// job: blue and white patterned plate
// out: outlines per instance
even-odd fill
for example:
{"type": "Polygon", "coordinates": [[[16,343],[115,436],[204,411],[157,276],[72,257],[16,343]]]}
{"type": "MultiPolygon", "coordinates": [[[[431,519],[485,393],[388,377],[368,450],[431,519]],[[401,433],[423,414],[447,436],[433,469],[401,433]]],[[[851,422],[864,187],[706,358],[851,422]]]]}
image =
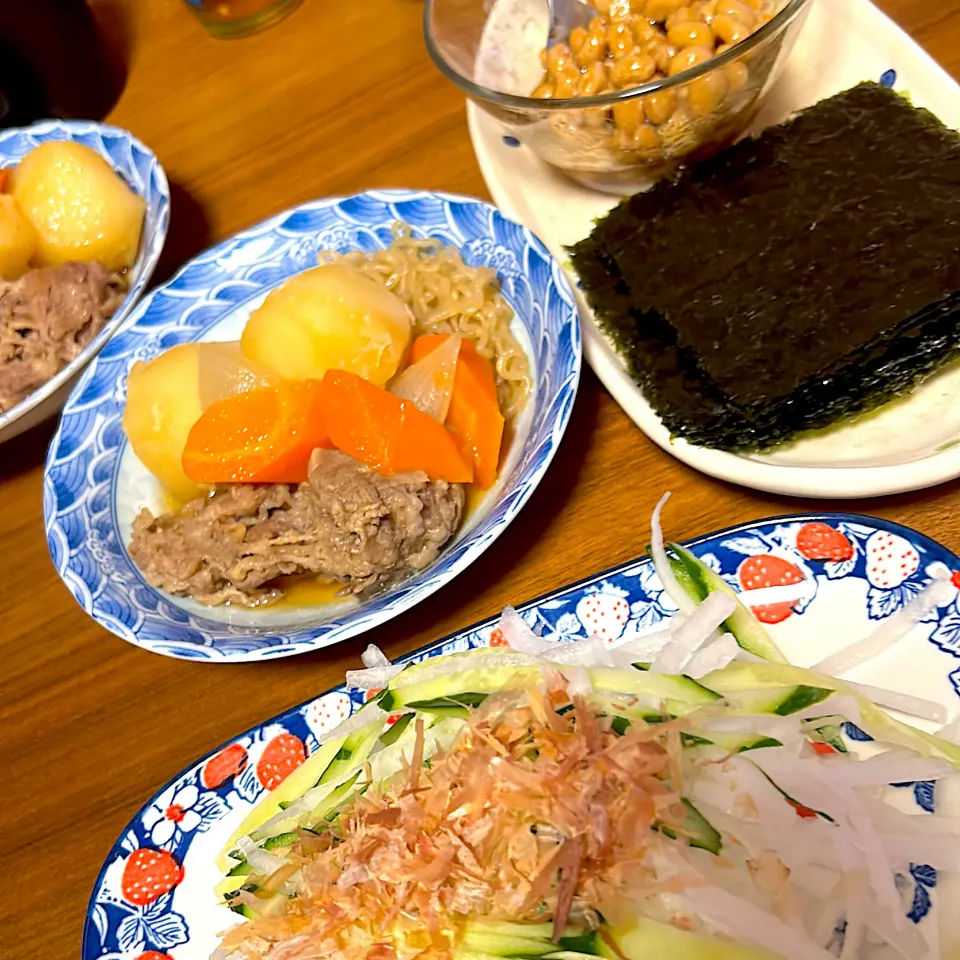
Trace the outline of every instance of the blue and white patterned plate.
{"type": "Polygon", "coordinates": [[[534,235],[480,200],[428,192],[391,190],[312,202],[278,215],[199,256],[142,302],[124,331],[110,342],[74,389],[49,450],[44,481],[44,507],[48,543],[55,566],[77,601],[98,623],[132,643],[168,656],[217,661],[284,657],[328,645],[372,628],[424,599],[462,571],[501,534],[530,497],[552,459],[566,427],[575,397],[581,362],[580,326],[572,294],[560,267],[534,235]],[[398,219],[410,224],[418,235],[438,238],[459,249],[468,264],[493,267],[515,315],[513,330],[528,351],[534,378],[533,394],[521,416],[498,481],[434,565],[385,594],[361,604],[351,599],[335,606],[281,606],[273,610],[212,609],[156,591],[147,585],[127,553],[132,521],[140,507],[163,511],[162,491],[129,449],[121,426],[127,373],[135,361],[150,359],[168,347],[188,341],[237,339],[249,314],[275,285],[317,263],[318,250],[382,249],[392,241],[391,227],[398,219]]]}
{"type": "MultiPolygon", "coordinates": [[[[340,687],[258,726],[213,751],[176,776],[135,815],[107,857],[93,891],[84,932],[82,960],[206,960],[232,916],[217,905],[212,888],[220,880],[213,859],[264,791],[260,760],[272,742],[289,757],[304,757],[316,749],[317,739],[363,704],[361,694],[340,687]],[[131,892],[135,880],[151,870],[166,878],[145,898],[131,892]]],[[[756,572],[761,567],[782,578],[788,566],[809,586],[807,603],[794,613],[768,604],[763,613],[777,642],[792,661],[804,667],[872,630],[878,621],[903,606],[939,570],[948,569],[958,590],[904,641],[850,678],[942,702],[953,719],[960,711],[960,558],[928,538],[896,524],[852,515],[831,514],[782,518],[731,529],[696,541],[691,549],[732,584],[757,589],[756,572]]],[[[605,572],[517,608],[533,629],[569,640],[594,633],[611,640],[653,628],[675,611],[646,558],[605,572]]],[[[936,946],[937,924],[930,919],[939,890],[936,870],[915,864],[902,880],[904,911],[936,946]]],[[[410,661],[498,643],[493,618],[411,654],[410,661]]],[[[933,783],[898,784],[896,800],[907,810],[932,812],[935,798],[933,783]]],[[[848,724],[846,733],[849,740],[863,740],[866,735],[848,724]]]]}
{"type": "Polygon", "coordinates": [[[10,439],[54,413],[64,402],[70,385],[115,332],[124,324],[145,289],[156,266],[166,238],[170,212],[169,186],[162,167],[152,151],[125,130],[93,122],[52,120],[38,123],[28,128],[13,128],[0,131],[0,168],[15,166],[28,152],[43,142],[68,140],[84,144],[103,156],[126,182],[146,203],[145,219],[138,256],[128,275],[129,288],[124,301],[99,334],[68,366],[14,408],[0,415],[0,442],[10,439]]]}

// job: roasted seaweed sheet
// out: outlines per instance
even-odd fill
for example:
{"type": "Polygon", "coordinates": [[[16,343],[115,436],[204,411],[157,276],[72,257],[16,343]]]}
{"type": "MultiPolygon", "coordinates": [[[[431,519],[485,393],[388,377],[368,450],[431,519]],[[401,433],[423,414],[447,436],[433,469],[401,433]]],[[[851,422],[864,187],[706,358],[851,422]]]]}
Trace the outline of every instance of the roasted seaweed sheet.
{"type": "Polygon", "coordinates": [[[895,93],[875,83],[864,83],[796,115],[790,120],[623,202],[596,225],[590,237],[571,248],[571,260],[600,326],[614,342],[647,397],[672,432],[693,442],[733,450],[766,448],[804,431],[825,426],[890,400],[960,352],[960,136],[895,93]]]}

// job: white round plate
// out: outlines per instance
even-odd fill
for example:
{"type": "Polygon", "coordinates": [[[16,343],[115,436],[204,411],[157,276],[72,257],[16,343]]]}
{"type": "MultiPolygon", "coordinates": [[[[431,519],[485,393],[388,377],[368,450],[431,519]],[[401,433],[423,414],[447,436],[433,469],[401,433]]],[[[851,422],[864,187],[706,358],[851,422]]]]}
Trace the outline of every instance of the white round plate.
{"type": "Polygon", "coordinates": [[[221,662],[284,657],[327,646],[371,629],[420,602],[465,569],[502,533],[531,496],[550,463],[564,433],[575,398],[581,362],[580,326],[571,290],[558,263],[532,233],[480,200],[430,192],[390,190],[311,202],[271,218],[200,255],[142,301],[124,329],[87,370],[71,395],[49,450],[44,479],[44,507],[48,543],[55,566],[78,603],[101,625],[132,643],[165,656],[221,662]],[[433,565],[374,598],[319,605],[284,604],[259,610],[228,606],[209,608],[149,587],[127,552],[134,516],[145,506],[156,515],[167,509],[162,489],[130,449],[121,425],[130,366],[180,342],[237,340],[248,315],[270,291],[291,276],[316,265],[319,251],[375,250],[389,245],[396,221],[406,221],[418,236],[437,238],[459,250],[467,263],[496,269],[504,296],[514,311],[513,330],[528,351],[533,375],[533,394],[520,417],[497,481],[433,565]]]}
{"type": "MultiPolygon", "coordinates": [[[[924,488],[960,476],[960,365],[944,370],[902,399],[856,422],[762,455],[737,454],[699,446],[672,437],[628,373],[621,359],[598,329],[583,296],[576,292],[584,329],[584,351],[592,368],[629,417],[660,447],[705,474],[753,488],[782,494],[828,498],[853,498],[882,495],[924,488]]],[[[757,121],[756,130],[781,121],[791,113],[870,78],[908,93],[915,105],[928,108],[950,127],[960,127],[960,90],[950,76],[868,0],[815,0],[794,50],[757,121]]],[[[617,199],[580,186],[544,164],[475,104],[468,103],[468,118],[474,149],[490,192],[500,208],[538,234],[562,263],[568,262],[564,248],[589,235],[594,221],[614,206],[617,199]]]]}

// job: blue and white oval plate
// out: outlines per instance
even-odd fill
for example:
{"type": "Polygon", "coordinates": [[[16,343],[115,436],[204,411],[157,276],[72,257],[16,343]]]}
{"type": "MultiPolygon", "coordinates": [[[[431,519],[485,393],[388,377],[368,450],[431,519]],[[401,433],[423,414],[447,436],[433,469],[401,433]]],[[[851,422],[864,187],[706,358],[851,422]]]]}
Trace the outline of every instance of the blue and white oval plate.
{"type": "MultiPolygon", "coordinates": [[[[960,713],[960,558],[927,537],[895,524],[849,514],[782,517],[725,531],[695,541],[690,548],[738,590],[760,600],[759,570],[782,578],[789,564],[793,582],[807,587],[804,600],[793,611],[781,604],[760,604],[757,609],[788,659],[805,667],[875,629],[877,622],[899,610],[933,578],[949,571],[955,590],[896,646],[848,678],[939,702],[952,722],[960,713]]],[[[212,891],[221,877],[213,860],[241,821],[267,790],[261,778],[275,775],[260,759],[274,740],[294,766],[317,748],[317,740],[363,704],[362,692],[340,687],[294,708],[219,746],[171,780],[133,817],[105,860],[89,903],[82,948],[83,960],[164,960],[206,960],[217,946],[218,934],[233,922],[212,891]],[[159,872],[144,903],[143,870],[159,872]]],[[[648,560],[631,561],[517,608],[535,632],[554,635],[562,641],[596,634],[610,641],[656,628],[675,612],[648,560]]],[[[923,931],[935,956],[947,956],[938,950],[938,900],[953,903],[960,892],[928,865],[914,864],[900,884],[904,913],[923,931]]],[[[405,657],[413,661],[497,643],[494,617],[405,657]]],[[[952,815],[949,803],[942,804],[930,782],[896,784],[895,801],[906,811],[922,814],[939,805],[952,815]]],[[[867,735],[847,723],[844,733],[852,748],[867,735]]]]}
{"type": "Polygon", "coordinates": [[[142,301],[121,334],[111,340],[74,389],[48,453],[44,483],[44,509],[48,544],[55,565],[77,602],[101,625],[134,644],[167,656],[212,661],[247,661],[288,656],[323,647],[366,631],[418,603],[458,575],[504,531],[535,490],[561,441],[575,398],[581,363],[580,325],[572,294],[558,263],[532,233],[480,200],[437,193],[391,190],[312,202],[273,217],[202,254],[142,301]],[[121,425],[128,371],[135,362],[150,359],[176,343],[237,340],[247,318],[269,291],[291,276],[315,265],[320,250],[373,250],[388,246],[396,220],[410,224],[416,235],[436,238],[459,249],[467,263],[496,269],[504,296],[514,311],[513,330],[529,354],[534,378],[533,394],[515,426],[515,435],[497,483],[433,566],[382,595],[362,603],[353,599],[334,604],[257,610],[207,607],[154,590],[146,583],[127,552],[133,518],[144,505],[156,514],[164,511],[163,491],[130,450],[121,425]]]}
{"type": "Polygon", "coordinates": [[[151,150],[125,130],[95,122],[52,120],[37,123],[29,127],[0,130],[0,168],[14,166],[36,147],[47,141],[71,141],[81,143],[100,154],[133,191],[144,199],[146,208],[138,256],[128,274],[128,289],[125,299],[101,331],[74,360],[42,386],[6,413],[0,413],[0,442],[8,440],[46,419],[63,405],[71,384],[115,332],[125,323],[146,287],[156,266],[166,238],[170,214],[169,186],[163,168],[151,150]]]}

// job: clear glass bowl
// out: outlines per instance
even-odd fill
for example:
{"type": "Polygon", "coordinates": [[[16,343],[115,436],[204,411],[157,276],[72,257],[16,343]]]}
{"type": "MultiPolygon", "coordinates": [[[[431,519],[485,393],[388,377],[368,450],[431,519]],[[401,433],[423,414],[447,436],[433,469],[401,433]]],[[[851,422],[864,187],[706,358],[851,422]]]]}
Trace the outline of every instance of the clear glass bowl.
{"type": "MultiPolygon", "coordinates": [[[[661,67],[677,69],[677,62],[664,61],[650,81],[624,89],[608,89],[592,96],[558,97],[559,84],[547,81],[549,99],[543,99],[547,40],[550,24],[547,0],[425,0],[424,30],[427,49],[440,71],[462,88],[470,99],[505,126],[505,133],[531,149],[539,158],[587,186],[617,194],[640,190],[686,163],[714,153],[736,140],[748,129],[788,55],[812,0],[765,0],[760,11],[767,19],[745,38],[725,47],[717,45],[715,56],[671,76],[660,76],[661,67]]],[[[628,4],[644,20],[651,4],[681,6],[680,0],[612,0],[621,15],[628,4]]],[[[575,61],[561,64],[553,79],[573,71],[575,84],[590,90],[586,77],[589,68],[575,61]]],[[[595,0],[597,8],[610,8],[611,0],[595,0]]],[[[614,77],[610,59],[606,59],[606,77],[614,77]]],[[[711,0],[684,0],[692,7],[711,0]]],[[[653,51],[637,42],[636,52],[653,51]]],[[[629,67],[644,63],[642,56],[629,67]]],[[[685,49],[677,46],[671,57],[685,49]]]]}

